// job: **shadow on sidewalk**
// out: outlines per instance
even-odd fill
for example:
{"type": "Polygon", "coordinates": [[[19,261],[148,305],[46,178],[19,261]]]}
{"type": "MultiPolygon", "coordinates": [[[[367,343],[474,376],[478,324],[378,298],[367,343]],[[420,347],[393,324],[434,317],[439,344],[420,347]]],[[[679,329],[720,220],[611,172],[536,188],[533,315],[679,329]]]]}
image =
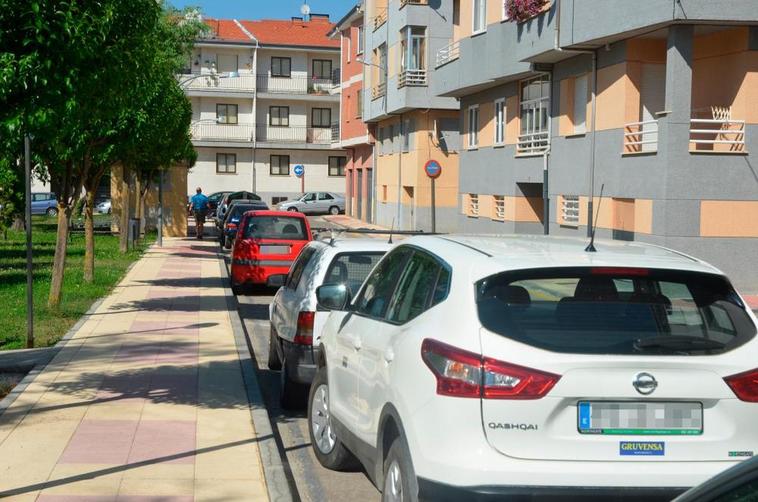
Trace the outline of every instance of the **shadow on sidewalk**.
{"type": "Polygon", "coordinates": [[[225,286],[225,281],[219,277],[182,277],[180,278],[165,278],[136,281],[138,282],[152,286],[160,287],[183,288],[195,288],[204,287],[221,288],[225,286]]]}
{"type": "Polygon", "coordinates": [[[129,312],[161,312],[165,311],[186,312],[199,312],[201,316],[203,311],[227,311],[226,296],[222,295],[209,296],[205,295],[189,295],[185,296],[152,298],[127,302],[116,304],[110,307],[109,311],[92,314],[94,316],[113,314],[119,314],[129,312]]]}

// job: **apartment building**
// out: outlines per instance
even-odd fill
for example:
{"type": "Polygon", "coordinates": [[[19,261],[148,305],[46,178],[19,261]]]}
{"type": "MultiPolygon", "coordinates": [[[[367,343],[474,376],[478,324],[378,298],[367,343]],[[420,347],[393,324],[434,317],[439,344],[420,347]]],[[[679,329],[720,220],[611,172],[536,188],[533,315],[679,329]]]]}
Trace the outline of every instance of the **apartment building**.
{"type": "Polygon", "coordinates": [[[556,0],[528,13],[509,0],[458,0],[454,2],[453,35],[448,45],[435,52],[434,94],[461,100],[462,148],[460,155],[459,227],[468,231],[587,235],[589,221],[597,221],[597,236],[621,240],[638,240],[667,246],[712,262],[734,277],[741,288],[758,289],[758,271],[752,262],[758,253],[758,162],[752,157],[758,150],[758,15],[754,3],[717,0],[556,0]]]}
{"type": "Polygon", "coordinates": [[[192,138],[198,153],[198,161],[188,174],[188,188],[202,187],[206,193],[224,190],[252,190],[272,205],[305,191],[345,191],[345,151],[331,148],[331,126],[339,111],[339,95],[332,92],[334,77],[339,71],[339,41],[327,39],[327,33],[334,27],[327,16],[313,14],[308,19],[268,20],[205,19],[211,34],[196,43],[184,74],[179,77],[193,106],[192,138]],[[304,166],[304,176],[296,177],[294,168],[297,164],[304,166]]]}
{"type": "Polygon", "coordinates": [[[367,124],[362,120],[363,84],[365,48],[363,4],[359,2],[336,24],[329,37],[340,41],[341,55],[341,80],[339,84],[340,102],[339,121],[334,123],[332,133],[332,147],[344,150],[347,154],[345,194],[346,192],[346,214],[367,222],[373,222],[375,193],[374,173],[373,140],[367,124]]]}
{"type": "Polygon", "coordinates": [[[424,166],[428,160],[435,160],[442,166],[442,174],[436,181],[436,219],[438,232],[453,230],[457,227],[458,197],[458,104],[455,98],[435,96],[430,85],[431,62],[434,54],[448,44],[453,34],[453,0],[364,0],[363,30],[365,36],[362,109],[363,120],[370,126],[375,143],[374,160],[376,200],[375,223],[402,229],[431,230],[431,180],[424,174],[424,166]]]}

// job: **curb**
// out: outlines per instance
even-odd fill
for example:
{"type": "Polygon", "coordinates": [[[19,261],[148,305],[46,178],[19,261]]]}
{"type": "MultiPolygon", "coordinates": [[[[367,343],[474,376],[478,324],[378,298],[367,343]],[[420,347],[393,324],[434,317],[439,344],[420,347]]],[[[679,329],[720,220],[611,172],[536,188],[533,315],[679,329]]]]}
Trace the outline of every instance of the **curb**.
{"type": "Polygon", "coordinates": [[[252,419],[256,434],[259,439],[258,443],[269,500],[273,502],[289,502],[300,499],[292,496],[298,492],[293,488],[294,482],[288,465],[284,462],[262,394],[256,372],[256,368],[251,341],[240,318],[236,297],[228,286],[229,282],[229,277],[223,254],[217,253],[222,278],[225,282],[224,291],[226,302],[247,394],[252,419]]]}

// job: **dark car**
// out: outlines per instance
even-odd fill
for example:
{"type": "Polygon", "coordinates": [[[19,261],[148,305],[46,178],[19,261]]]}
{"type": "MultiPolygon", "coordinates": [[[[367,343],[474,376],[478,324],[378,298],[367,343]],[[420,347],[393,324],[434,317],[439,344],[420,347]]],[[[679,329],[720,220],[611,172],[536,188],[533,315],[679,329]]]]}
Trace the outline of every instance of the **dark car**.
{"type": "Polygon", "coordinates": [[[246,211],[255,210],[267,210],[269,209],[266,203],[262,201],[251,200],[247,199],[239,199],[231,202],[227,211],[222,230],[219,234],[220,243],[225,249],[230,249],[233,241],[238,229],[239,222],[242,216],[246,211]]]}
{"type": "MultiPolygon", "coordinates": [[[[755,502],[758,498],[758,457],[747,459],[699,485],[692,488],[676,498],[673,502],[755,502]]],[[[752,450],[744,452],[732,452],[741,454],[744,458],[753,455],[752,450]]],[[[740,457],[734,455],[735,459],[740,457]]]]}
{"type": "Polygon", "coordinates": [[[252,192],[246,191],[239,191],[228,193],[219,200],[215,214],[216,224],[219,231],[222,229],[223,224],[226,214],[226,212],[231,201],[242,199],[261,201],[261,197],[252,192]]]}
{"type": "Polygon", "coordinates": [[[210,194],[208,197],[208,216],[215,217],[219,202],[227,195],[231,193],[230,191],[221,191],[210,194]]]}

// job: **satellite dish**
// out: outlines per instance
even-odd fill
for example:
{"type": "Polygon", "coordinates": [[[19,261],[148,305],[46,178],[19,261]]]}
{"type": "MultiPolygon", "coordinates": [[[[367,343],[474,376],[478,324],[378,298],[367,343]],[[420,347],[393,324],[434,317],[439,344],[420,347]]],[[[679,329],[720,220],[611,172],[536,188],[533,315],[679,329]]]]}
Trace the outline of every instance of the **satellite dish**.
{"type": "Polygon", "coordinates": [[[306,3],[304,3],[301,7],[300,11],[302,15],[307,17],[310,13],[310,6],[306,3]]]}

